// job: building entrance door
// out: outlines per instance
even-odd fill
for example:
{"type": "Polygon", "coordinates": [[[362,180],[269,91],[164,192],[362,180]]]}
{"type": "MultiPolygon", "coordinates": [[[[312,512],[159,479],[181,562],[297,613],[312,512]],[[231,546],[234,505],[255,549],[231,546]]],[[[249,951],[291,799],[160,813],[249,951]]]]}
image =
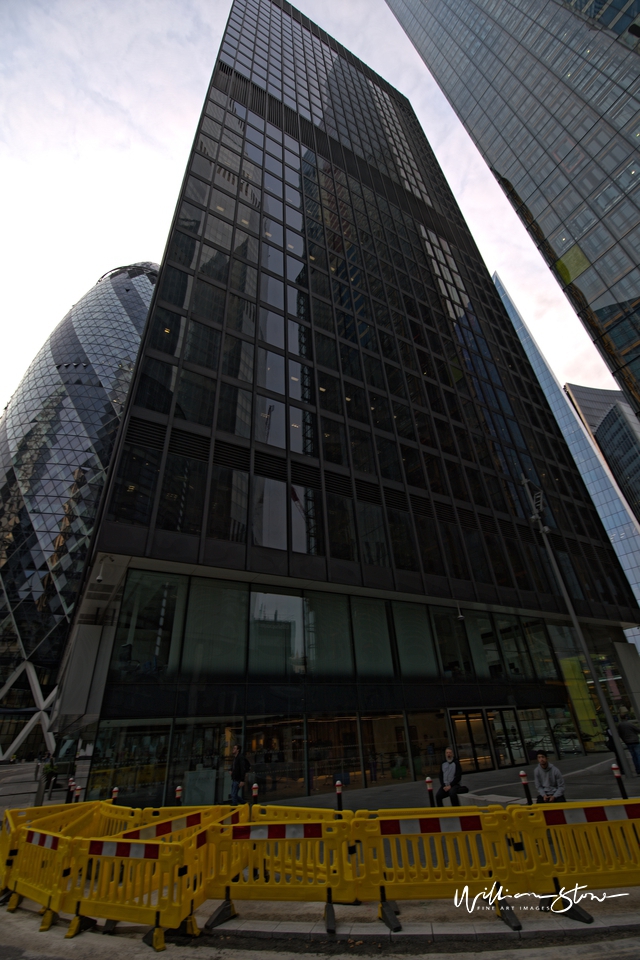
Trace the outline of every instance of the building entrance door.
{"type": "Polygon", "coordinates": [[[482,710],[465,710],[463,711],[451,711],[450,715],[457,752],[463,772],[475,772],[481,770],[490,769],[494,767],[484,716],[482,710]]]}
{"type": "Polygon", "coordinates": [[[495,755],[499,768],[525,764],[527,761],[514,710],[510,709],[491,709],[486,711],[487,720],[495,755]]]}

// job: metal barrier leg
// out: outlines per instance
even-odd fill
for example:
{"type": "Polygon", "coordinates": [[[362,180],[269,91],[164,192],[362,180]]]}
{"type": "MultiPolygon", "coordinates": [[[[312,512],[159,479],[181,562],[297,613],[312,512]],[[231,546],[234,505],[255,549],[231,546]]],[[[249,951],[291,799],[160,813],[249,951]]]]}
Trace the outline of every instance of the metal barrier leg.
{"type": "Polygon", "coordinates": [[[230,898],[230,888],[225,886],[225,899],[221,905],[214,911],[205,924],[205,929],[210,930],[238,915],[233,903],[230,898]]]}
{"type": "Polygon", "coordinates": [[[157,952],[165,951],[166,947],[164,935],[164,931],[159,923],[160,915],[158,911],[156,914],[156,925],[148,931],[142,938],[143,942],[154,949],[157,952]]]}
{"type": "MultiPolygon", "coordinates": [[[[576,921],[588,924],[595,922],[593,916],[581,907],[573,902],[568,898],[562,897],[563,905],[570,904],[569,909],[564,909],[561,915],[576,921]]],[[[559,894],[561,889],[558,877],[553,877],[556,893],[559,894]]]]}
{"type": "Polygon", "coordinates": [[[327,893],[327,900],[325,905],[324,916],[326,932],[329,934],[336,934],[336,924],[335,911],[332,899],[332,893],[331,888],[328,888],[327,893]]]}
{"type": "Polygon", "coordinates": [[[496,902],[496,913],[499,919],[501,920],[514,931],[520,931],[522,926],[516,915],[514,910],[511,904],[503,902],[500,903],[496,902]]]}
{"type": "Polygon", "coordinates": [[[400,923],[397,919],[394,911],[392,907],[392,901],[387,901],[384,886],[380,886],[380,901],[378,915],[378,919],[382,920],[389,928],[393,932],[399,932],[402,928],[400,923]]]}

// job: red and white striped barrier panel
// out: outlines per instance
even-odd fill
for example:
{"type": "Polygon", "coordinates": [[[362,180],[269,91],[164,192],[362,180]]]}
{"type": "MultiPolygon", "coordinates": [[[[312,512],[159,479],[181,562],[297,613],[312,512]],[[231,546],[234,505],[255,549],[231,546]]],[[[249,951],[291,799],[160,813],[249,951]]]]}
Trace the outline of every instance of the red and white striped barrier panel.
{"type": "Polygon", "coordinates": [[[380,834],[384,836],[402,835],[407,834],[412,835],[442,833],[455,833],[467,831],[482,831],[482,818],[477,815],[468,815],[468,816],[416,818],[385,820],[378,821],[380,828],[380,834]]]}
{"type": "Polygon", "coordinates": [[[628,803],[630,804],[595,807],[560,809],[544,809],[544,816],[547,826],[584,824],[585,823],[608,822],[640,819],[640,803],[628,803]]]}
{"type": "Polygon", "coordinates": [[[93,840],[89,842],[89,856],[101,856],[140,859],[158,859],[160,848],[158,844],[133,843],[118,841],[111,841],[93,840]]]}
{"type": "Polygon", "coordinates": [[[124,833],[123,838],[130,840],[145,840],[154,839],[187,828],[200,825],[202,821],[202,814],[199,812],[166,821],[159,822],[124,833]]]}
{"type": "Polygon", "coordinates": [[[27,831],[27,843],[42,847],[48,849],[56,850],[58,848],[59,838],[56,836],[49,834],[40,833],[32,831],[27,831]]]}
{"type": "Polygon", "coordinates": [[[299,823],[282,822],[274,824],[238,825],[233,827],[232,840],[265,840],[288,839],[321,839],[323,835],[322,830],[322,823],[299,823]]]}

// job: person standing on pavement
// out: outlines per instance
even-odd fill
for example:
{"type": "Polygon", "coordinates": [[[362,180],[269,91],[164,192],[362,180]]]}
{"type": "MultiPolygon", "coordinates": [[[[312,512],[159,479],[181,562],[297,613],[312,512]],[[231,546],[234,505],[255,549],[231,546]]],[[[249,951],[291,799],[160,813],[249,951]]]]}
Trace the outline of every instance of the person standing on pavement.
{"type": "Polygon", "coordinates": [[[445,753],[445,760],[442,764],[440,775],[440,781],[441,785],[436,795],[436,805],[442,808],[445,797],[449,797],[452,806],[460,806],[460,802],[458,797],[458,793],[463,792],[467,792],[467,788],[461,788],[462,769],[460,763],[455,757],[451,747],[447,747],[445,753]]]}
{"type": "Polygon", "coordinates": [[[617,726],[618,732],[628,751],[630,752],[636,773],[640,775],[640,728],[637,723],[631,719],[627,708],[623,707],[620,710],[620,722],[617,726]]]}
{"type": "Polygon", "coordinates": [[[231,801],[232,805],[237,805],[243,802],[242,792],[247,774],[251,768],[251,765],[238,744],[233,746],[233,759],[231,773],[232,786],[231,791],[231,801]]]}
{"type": "Polygon", "coordinates": [[[547,755],[544,751],[538,751],[537,755],[538,765],[535,769],[534,774],[535,785],[538,793],[536,803],[555,802],[565,802],[565,783],[559,769],[549,762],[547,755]]]}

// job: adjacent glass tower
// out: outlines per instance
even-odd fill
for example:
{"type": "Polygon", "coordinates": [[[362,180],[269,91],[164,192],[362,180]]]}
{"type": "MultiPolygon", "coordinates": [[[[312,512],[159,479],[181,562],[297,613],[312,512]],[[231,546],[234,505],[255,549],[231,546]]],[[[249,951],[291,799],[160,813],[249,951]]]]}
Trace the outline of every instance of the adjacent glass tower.
{"type": "Polygon", "coordinates": [[[228,796],[231,747],[243,742],[262,793],[272,798],[332,790],[335,779],[352,786],[417,777],[436,770],[447,740],[454,738],[466,770],[521,764],[540,745],[559,753],[601,749],[604,742],[591,690],[594,682],[606,684],[614,711],[627,697],[612,645],[640,614],[606,535],[475,245],[407,100],[307,18],[283,1],[235,0],[191,152],[144,340],[56,715],[59,732],[95,740],[88,797],[106,796],[115,784],[125,802],[160,802],[182,784],[187,804],[228,796]],[[596,680],[585,672],[552,572],[529,524],[520,481],[523,474],[546,487],[554,544],[602,674],[596,680]]]}
{"type": "Polygon", "coordinates": [[[640,423],[620,391],[595,389],[568,383],[565,388],[585,425],[592,435],[601,451],[636,517],[640,521],[640,423]]]}
{"type": "Polygon", "coordinates": [[[138,263],[109,271],[74,305],[40,350],[0,418],[0,760],[18,752],[22,757],[55,747],[55,739],[49,729],[49,714],[56,690],[56,680],[81,580],[98,505],[131,378],[158,268],[154,263],[138,263]]]}
{"type": "MultiPolygon", "coordinates": [[[[568,385],[563,390],[522,317],[497,274],[492,278],[549,404],[636,598],[640,601],[640,522],[623,485],[624,473],[614,469],[622,459],[635,465],[640,448],[637,441],[630,447],[619,439],[613,448],[611,462],[595,436],[598,427],[624,397],[620,392],[593,389],[568,385]]],[[[624,419],[625,428],[635,437],[635,419],[628,405],[624,404],[629,413],[624,419]]],[[[640,630],[633,628],[626,631],[626,636],[640,648],[640,630]]],[[[609,431],[605,431],[605,438],[609,437],[609,431]]]]}
{"type": "Polygon", "coordinates": [[[640,142],[640,9],[637,2],[600,2],[540,0],[386,0],[489,165],[581,319],[636,414],[640,411],[640,266],[640,166],[637,155],[640,142]]]}

